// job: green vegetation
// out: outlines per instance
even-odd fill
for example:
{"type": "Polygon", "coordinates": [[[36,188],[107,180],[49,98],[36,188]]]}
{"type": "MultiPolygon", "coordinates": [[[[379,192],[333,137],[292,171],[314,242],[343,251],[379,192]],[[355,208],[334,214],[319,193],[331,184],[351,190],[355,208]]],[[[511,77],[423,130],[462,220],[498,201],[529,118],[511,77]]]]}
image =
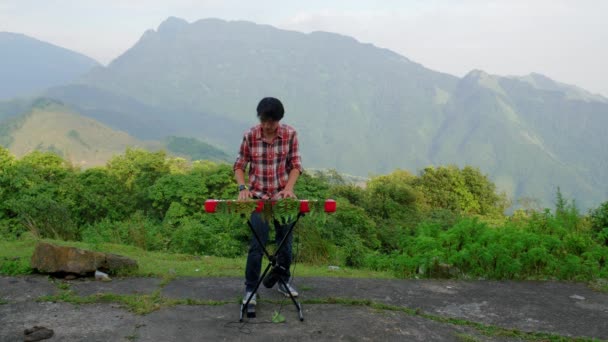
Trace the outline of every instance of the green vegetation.
{"type": "Polygon", "coordinates": [[[221,305],[231,303],[224,301],[209,301],[186,299],[182,300],[178,299],[170,299],[160,296],[160,289],[151,294],[135,295],[120,295],[108,293],[104,294],[96,294],[84,297],[76,295],[71,290],[63,290],[59,295],[43,296],[38,298],[37,301],[42,302],[63,302],[75,304],[108,303],[117,303],[134,313],[142,315],[147,314],[160,309],[164,307],[168,307],[178,305],[221,305]]]}
{"type": "MultiPolygon", "coordinates": [[[[121,276],[147,276],[162,277],[165,283],[175,277],[239,277],[243,275],[246,258],[242,256],[234,258],[229,258],[205,255],[194,255],[151,251],[147,251],[134,246],[104,243],[89,243],[46,239],[40,240],[33,237],[30,233],[26,233],[18,240],[8,240],[0,241],[0,274],[13,275],[28,274],[32,272],[30,265],[30,258],[38,241],[43,241],[55,244],[75,247],[84,249],[123,255],[136,260],[140,266],[136,272],[128,274],[117,274],[121,276]]],[[[395,278],[392,274],[386,272],[344,267],[334,270],[330,269],[325,265],[317,265],[306,263],[297,265],[296,275],[305,277],[310,276],[335,277],[366,278],[395,278]]]]}
{"type": "MultiPolygon", "coordinates": [[[[507,205],[504,194],[498,194],[494,185],[477,168],[447,166],[425,169],[418,176],[399,170],[387,175],[373,177],[364,188],[347,183],[335,172],[303,173],[295,191],[301,198],[312,199],[336,198],[339,211],[331,215],[311,213],[299,221],[295,237],[295,253],[298,275],[413,278],[556,279],[598,282],[608,277],[607,215],[608,204],[604,203],[586,215],[580,214],[574,202],[566,199],[557,188],[555,210],[522,209],[509,216],[503,214],[507,205]],[[328,265],[340,266],[329,270],[328,265]]],[[[240,215],[205,214],[202,207],[207,198],[231,199],[237,196],[231,165],[204,161],[188,163],[169,157],[164,153],[130,149],[109,161],[106,166],[82,171],[52,153],[33,152],[19,159],[0,148],[0,271],[5,274],[21,274],[30,272],[28,259],[38,238],[83,248],[111,252],[132,257],[142,265],[137,275],[171,276],[241,276],[250,235],[240,215]]],[[[282,216],[289,214],[291,205],[287,202],[276,206],[282,216]]]]}
{"type": "Polygon", "coordinates": [[[0,274],[9,275],[17,275],[28,274],[32,272],[28,258],[10,257],[0,258],[0,274]]]}
{"type": "Polygon", "coordinates": [[[65,158],[76,165],[88,167],[102,165],[114,155],[122,153],[129,145],[154,150],[162,148],[162,144],[157,141],[142,141],[134,138],[125,133],[102,124],[90,118],[81,115],[59,101],[43,98],[37,98],[30,101],[28,107],[22,108],[23,111],[4,120],[0,120],[0,145],[9,148],[12,153],[21,156],[34,150],[45,152],[52,152],[65,158]]]}
{"type": "Polygon", "coordinates": [[[52,152],[67,159],[76,165],[87,167],[102,166],[115,155],[123,152],[128,147],[137,147],[153,151],[164,148],[171,154],[194,160],[208,160],[224,162],[229,159],[227,154],[218,148],[193,138],[187,138],[172,136],[162,140],[143,140],[137,139],[124,132],[114,129],[80,113],[59,101],[46,98],[35,98],[28,100],[0,103],[0,146],[7,148],[14,154],[20,156],[35,150],[43,152],[52,152]]]}

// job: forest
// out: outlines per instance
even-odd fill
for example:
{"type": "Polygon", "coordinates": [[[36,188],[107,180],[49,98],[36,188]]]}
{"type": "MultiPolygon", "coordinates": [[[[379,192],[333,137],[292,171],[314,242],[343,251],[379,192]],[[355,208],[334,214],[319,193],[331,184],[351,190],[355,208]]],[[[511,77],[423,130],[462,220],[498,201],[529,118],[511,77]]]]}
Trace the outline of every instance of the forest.
{"type": "MultiPolygon", "coordinates": [[[[554,208],[541,208],[533,198],[519,199],[516,203],[497,191],[495,184],[475,167],[446,165],[426,168],[415,175],[405,170],[395,170],[388,174],[371,176],[364,184],[356,184],[334,171],[305,171],[298,180],[295,191],[298,198],[313,200],[335,199],[338,208],[335,214],[312,213],[299,220],[295,232],[294,252],[297,262],[314,265],[332,265],[390,272],[400,278],[513,279],[555,279],[585,281],[608,277],[608,201],[583,213],[556,188],[554,208]]],[[[150,152],[138,149],[127,149],[124,154],[115,156],[102,167],[80,169],[54,153],[34,151],[18,159],[0,146],[0,239],[13,242],[28,237],[84,242],[91,244],[110,243],[135,246],[144,250],[205,256],[242,257],[246,255],[250,236],[244,216],[205,214],[203,207],[206,199],[237,199],[237,192],[231,164],[201,160],[192,162],[168,155],[165,151],[150,152]]],[[[11,273],[12,263],[0,259],[0,273],[11,273]]]]}

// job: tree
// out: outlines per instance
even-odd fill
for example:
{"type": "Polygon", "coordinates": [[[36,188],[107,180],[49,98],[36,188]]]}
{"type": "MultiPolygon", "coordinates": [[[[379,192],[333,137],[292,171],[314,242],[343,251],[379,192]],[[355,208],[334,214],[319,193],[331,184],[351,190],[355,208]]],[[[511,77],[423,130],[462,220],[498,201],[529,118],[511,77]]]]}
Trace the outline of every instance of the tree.
{"type": "Polygon", "coordinates": [[[77,181],[71,192],[73,197],[75,216],[79,224],[91,223],[95,223],[104,219],[115,221],[121,220],[129,216],[130,213],[134,211],[134,199],[115,175],[110,174],[108,170],[104,168],[92,168],[84,171],[77,175],[77,181]]]}
{"type": "Polygon", "coordinates": [[[505,210],[509,205],[505,192],[498,194],[495,184],[489,180],[488,176],[482,173],[478,168],[474,168],[470,166],[465,166],[461,172],[465,180],[465,184],[470,192],[479,204],[479,210],[478,214],[486,216],[503,216],[505,210]]]}
{"type": "Polygon", "coordinates": [[[150,204],[148,200],[147,191],[158,179],[170,172],[168,164],[166,162],[166,155],[165,151],[151,152],[139,149],[132,149],[128,148],[124,155],[116,156],[107,162],[107,167],[110,174],[114,176],[125,185],[126,191],[130,192],[136,202],[136,208],[146,210],[150,204]]]}
{"type": "Polygon", "coordinates": [[[14,163],[3,171],[2,180],[3,197],[0,203],[0,211],[13,222],[11,230],[17,237],[23,230],[29,230],[38,236],[70,239],[76,238],[78,234],[74,222],[71,209],[72,205],[68,194],[73,185],[74,169],[60,157],[52,153],[34,151],[14,163]]]}
{"type": "Polygon", "coordinates": [[[504,193],[496,194],[496,186],[490,181],[488,177],[480,172],[479,169],[467,166],[460,170],[457,166],[451,165],[436,168],[432,167],[427,167],[414,182],[415,187],[423,193],[430,207],[437,209],[446,209],[458,214],[493,216],[501,216],[509,204],[504,193]]]}
{"type": "Polygon", "coordinates": [[[193,165],[192,173],[201,175],[204,179],[204,183],[200,186],[205,186],[208,194],[209,198],[220,199],[232,199],[238,196],[236,189],[237,184],[234,178],[234,173],[231,165],[220,163],[220,164],[208,161],[204,161],[200,162],[195,162],[193,165]]]}
{"type": "Polygon", "coordinates": [[[1,146],[0,147],[0,176],[4,171],[5,169],[9,167],[15,162],[15,158],[14,157],[10,152],[9,150],[1,146]]]}
{"type": "MultiPolygon", "coordinates": [[[[9,172],[9,168],[14,164],[15,160],[8,150],[0,146],[0,203],[6,202],[6,197],[8,193],[8,186],[9,180],[8,176],[9,172]]],[[[2,205],[0,204],[0,221],[4,215],[2,212],[2,205]]]]}
{"type": "Polygon", "coordinates": [[[465,177],[456,166],[452,165],[446,167],[442,166],[437,168],[431,167],[426,167],[415,182],[415,186],[423,192],[428,203],[431,208],[447,209],[456,213],[469,213],[467,214],[479,213],[480,209],[480,205],[468,188],[465,177]]]}
{"type": "Polygon", "coordinates": [[[557,187],[556,196],[556,200],[555,205],[556,209],[555,210],[556,216],[560,216],[565,214],[567,212],[568,202],[564,197],[561,191],[560,187],[557,187]]]}
{"type": "Polygon", "coordinates": [[[608,246],[608,200],[596,208],[592,210],[590,210],[589,215],[592,230],[596,233],[599,239],[602,240],[605,246],[608,246]]]}
{"type": "Polygon", "coordinates": [[[367,192],[368,194],[365,206],[371,215],[383,219],[395,219],[400,220],[413,211],[417,211],[417,200],[421,198],[420,194],[411,184],[415,177],[408,172],[403,170],[397,170],[388,175],[378,176],[371,179],[367,184],[367,192]]]}
{"type": "Polygon", "coordinates": [[[320,174],[313,175],[306,171],[300,175],[294,189],[295,193],[299,198],[304,199],[316,200],[314,199],[322,200],[328,198],[329,194],[329,186],[327,178],[320,174]]]}
{"type": "Polygon", "coordinates": [[[209,197],[209,193],[206,184],[205,178],[199,173],[192,173],[188,174],[176,174],[166,175],[159,179],[154,185],[149,188],[148,196],[152,201],[152,205],[162,219],[170,207],[174,202],[187,209],[186,215],[192,215],[194,212],[202,210],[205,200],[209,197]]]}

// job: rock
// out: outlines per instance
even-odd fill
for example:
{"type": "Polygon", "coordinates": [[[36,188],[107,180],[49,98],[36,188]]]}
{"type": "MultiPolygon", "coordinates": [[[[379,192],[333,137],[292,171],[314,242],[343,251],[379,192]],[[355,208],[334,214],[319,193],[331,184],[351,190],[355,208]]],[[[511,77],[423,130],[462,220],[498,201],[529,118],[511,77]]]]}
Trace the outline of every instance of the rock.
{"type": "Polygon", "coordinates": [[[137,262],[124,256],[84,250],[72,247],[54,245],[49,243],[39,242],[31,258],[31,263],[32,267],[43,273],[53,273],[62,272],[83,275],[92,273],[99,269],[114,273],[118,271],[131,271],[138,268],[137,262]]]}
{"type": "Polygon", "coordinates": [[[77,276],[73,274],[68,274],[63,278],[66,280],[73,280],[77,279],[77,276]]]}
{"type": "Polygon", "coordinates": [[[102,264],[99,268],[107,270],[111,272],[115,272],[115,270],[119,270],[132,271],[138,269],[138,265],[136,261],[132,259],[119,255],[107,253],[103,253],[106,257],[105,264],[102,264]]]}
{"type": "Polygon", "coordinates": [[[108,274],[105,273],[97,270],[96,272],[95,270],[95,279],[99,281],[111,281],[111,279],[108,274]]]}
{"type": "Polygon", "coordinates": [[[442,278],[446,279],[451,278],[457,276],[460,272],[460,270],[456,267],[450,264],[442,263],[434,263],[430,269],[430,277],[435,278],[442,278]]]}
{"type": "Polygon", "coordinates": [[[33,328],[24,330],[24,341],[29,342],[42,340],[51,338],[54,334],[54,330],[43,327],[38,326],[34,326],[33,328]]]}

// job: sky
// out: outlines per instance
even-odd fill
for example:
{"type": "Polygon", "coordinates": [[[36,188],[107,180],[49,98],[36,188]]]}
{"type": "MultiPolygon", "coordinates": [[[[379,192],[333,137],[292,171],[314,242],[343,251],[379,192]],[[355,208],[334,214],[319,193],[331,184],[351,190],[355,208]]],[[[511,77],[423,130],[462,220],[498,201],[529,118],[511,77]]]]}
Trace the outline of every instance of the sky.
{"type": "Polygon", "coordinates": [[[461,77],[476,69],[500,76],[522,76],[533,72],[540,73],[560,82],[577,85],[591,92],[608,97],[608,1],[600,0],[400,0],[369,1],[359,0],[311,0],[305,1],[275,0],[23,0],[0,0],[0,31],[20,33],[85,54],[105,65],[134,45],[147,29],[157,29],[161,22],[172,15],[191,22],[206,18],[219,18],[227,20],[245,20],[300,32],[325,31],[351,36],[360,41],[392,50],[431,69],[461,77]]]}

